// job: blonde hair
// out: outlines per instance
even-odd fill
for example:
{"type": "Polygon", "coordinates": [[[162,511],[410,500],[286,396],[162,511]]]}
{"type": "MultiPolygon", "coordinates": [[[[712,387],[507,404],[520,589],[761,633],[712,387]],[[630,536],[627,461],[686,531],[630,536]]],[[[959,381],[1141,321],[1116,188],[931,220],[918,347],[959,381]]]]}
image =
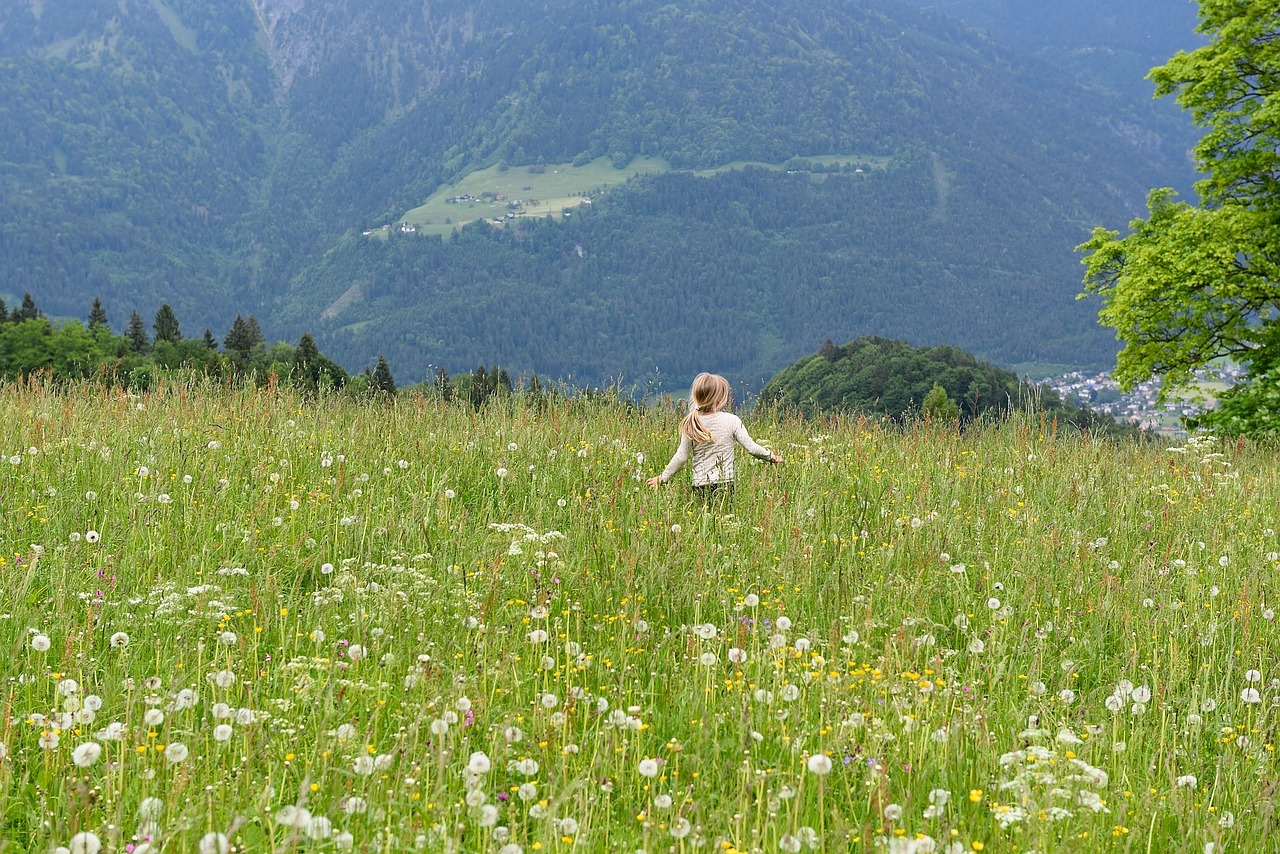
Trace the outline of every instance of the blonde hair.
{"type": "Polygon", "coordinates": [[[701,421],[700,413],[710,413],[719,411],[728,405],[731,393],[730,383],[722,376],[703,371],[694,379],[690,392],[689,406],[690,410],[681,423],[680,428],[681,435],[699,443],[712,441],[714,437],[701,421]]]}

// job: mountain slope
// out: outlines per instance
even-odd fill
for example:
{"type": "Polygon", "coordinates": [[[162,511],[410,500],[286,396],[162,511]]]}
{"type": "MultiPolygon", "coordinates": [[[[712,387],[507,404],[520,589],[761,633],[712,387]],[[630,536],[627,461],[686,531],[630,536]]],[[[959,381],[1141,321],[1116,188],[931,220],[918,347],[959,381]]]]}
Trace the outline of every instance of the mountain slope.
{"type": "Polygon", "coordinates": [[[1072,249],[1096,222],[1115,222],[1139,211],[1148,186],[1185,182],[1188,167],[1146,128],[1131,102],[948,19],[890,0],[619,2],[551,0],[536,6],[479,0],[391,4],[274,0],[207,6],[191,0],[124,0],[110,7],[88,0],[0,1],[0,83],[15,94],[0,102],[5,125],[30,129],[0,141],[0,270],[6,299],[32,289],[51,313],[81,315],[95,294],[119,315],[171,301],[188,328],[226,323],[231,311],[253,311],[281,338],[312,330],[323,348],[356,369],[385,352],[401,378],[419,379],[431,365],[464,371],[481,362],[589,381],[683,375],[705,366],[762,379],[827,338],[845,341],[870,332],[963,347],[993,361],[1102,364],[1115,350],[1086,307],[1074,302],[1080,273],[1072,249]],[[690,172],[633,181],[565,220],[472,228],[445,242],[410,235],[372,242],[360,230],[396,219],[448,182],[495,162],[518,170],[606,157],[622,168],[636,155],[663,157],[680,171],[753,161],[790,166],[701,177],[690,172]],[[830,172],[793,159],[833,154],[868,168],[830,172]]]}
{"type": "Polygon", "coordinates": [[[293,283],[284,308],[292,323],[318,329],[324,346],[356,364],[388,351],[413,375],[435,364],[457,371],[484,360],[595,381],[690,372],[708,363],[759,381],[827,336],[843,341],[867,333],[908,336],[920,344],[949,342],[1002,362],[1105,363],[1115,351],[1109,336],[1097,328],[1090,309],[1075,302],[1079,273],[1072,249],[1095,223],[1135,214],[1153,180],[1188,171],[1161,148],[1133,143],[1125,102],[1092,90],[1041,62],[1028,62],[959,24],[891,3],[733,4],[705,0],[680,6],[634,1],[605,12],[587,4],[570,5],[505,42],[458,87],[445,87],[372,138],[383,173],[367,179],[426,193],[475,164],[579,161],[603,155],[624,166],[633,155],[654,155],[688,168],[834,152],[891,158],[890,180],[830,191],[862,205],[853,215],[807,184],[795,191],[763,177],[726,196],[729,179],[642,182],[595,206],[590,218],[553,228],[557,247],[529,259],[523,232],[469,236],[483,251],[417,242],[390,251],[346,241],[293,283]],[[504,324],[504,305],[518,318],[534,293],[548,309],[534,326],[504,324]],[[598,280],[572,291],[582,265],[575,246],[590,254],[598,280]],[[451,143],[442,154],[411,146],[435,132],[451,143]],[[705,256],[725,261],[732,275],[705,266],[705,256]],[[600,229],[614,238],[602,244],[580,230],[600,229]],[[766,202],[780,215],[754,216],[766,202]],[[715,204],[681,206],[702,196],[715,204]]]}
{"type": "Polygon", "coordinates": [[[0,124],[0,196],[4,201],[0,241],[4,288],[11,295],[31,291],[56,310],[84,314],[95,292],[152,309],[166,298],[180,311],[207,317],[210,308],[226,312],[244,295],[231,296],[221,263],[230,246],[229,233],[252,206],[253,175],[263,164],[262,114],[272,104],[272,84],[248,6],[207,7],[193,2],[126,0],[108,6],[89,0],[48,0],[39,4],[3,0],[0,5],[0,124]]]}

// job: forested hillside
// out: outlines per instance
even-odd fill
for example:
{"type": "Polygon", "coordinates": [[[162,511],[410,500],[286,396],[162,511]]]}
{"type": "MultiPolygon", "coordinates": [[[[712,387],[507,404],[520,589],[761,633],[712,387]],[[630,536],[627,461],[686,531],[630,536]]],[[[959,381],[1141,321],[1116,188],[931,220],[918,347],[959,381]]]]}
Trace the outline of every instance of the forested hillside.
{"type": "Polygon", "coordinates": [[[378,317],[378,333],[393,364],[413,367],[420,358],[453,369],[449,354],[459,351],[594,383],[616,378],[681,385],[705,366],[717,366],[752,387],[832,334],[842,338],[870,328],[915,341],[951,341],[983,352],[998,346],[1010,361],[1071,361],[1083,343],[1099,337],[1091,317],[1075,311],[1071,293],[1044,294],[1034,312],[1019,256],[1010,250],[997,255],[1008,271],[995,271],[982,229],[998,222],[1017,234],[1021,252],[1071,261],[1067,234],[1047,211],[1014,223],[1000,204],[1008,195],[954,189],[951,203],[966,211],[947,226],[918,212],[939,203],[931,156],[919,151],[866,173],[807,174],[747,169],[704,178],[682,173],[643,178],[559,223],[534,219],[501,229],[482,224],[467,227],[452,241],[398,235],[385,242],[353,237],[302,280],[301,292],[317,299],[295,319],[316,329],[320,345],[343,361],[359,357],[368,339],[344,324],[354,315],[378,317]],[[317,312],[353,281],[362,288],[361,302],[326,321],[317,312]]]}
{"type": "Polygon", "coordinates": [[[273,0],[212,5],[182,0],[127,0],[107,6],[88,0],[0,0],[0,121],[17,131],[0,137],[0,298],[38,291],[50,316],[76,316],[94,296],[152,311],[166,300],[195,326],[219,323],[231,306],[252,311],[287,338],[306,331],[350,369],[386,353],[401,375],[417,382],[440,365],[456,373],[486,362],[586,383],[669,381],[706,367],[735,373],[754,385],[828,336],[842,341],[868,332],[957,345],[1003,363],[1104,364],[1115,345],[1074,298],[1080,274],[1072,250],[1092,224],[1137,213],[1149,185],[1186,184],[1186,164],[1123,91],[1106,92],[944,17],[891,0],[624,2],[553,0],[536,8],[492,2],[332,3],[273,0]],[[679,171],[755,161],[788,167],[699,176],[688,170],[636,180],[559,220],[470,228],[444,240],[407,235],[372,241],[360,232],[395,220],[439,188],[479,167],[500,163],[514,171],[606,157],[622,170],[637,155],[662,157],[679,171]],[[810,167],[801,159],[823,154],[875,165],[859,173],[810,167]]]}
{"type": "Polygon", "coordinates": [[[250,6],[169,0],[169,7],[138,0],[109,4],[80,0],[31,3],[0,0],[0,209],[0,294],[14,302],[25,291],[39,292],[55,314],[77,314],[94,295],[123,296],[152,310],[166,300],[202,321],[222,314],[249,281],[226,263],[240,248],[239,226],[254,204],[254,176],[264,168],[273,85],[255,36],[256,21],[250,6]]]}
{"type": "Polygon", "coordinates": [[[999,419],[1018,411],[1030,411],[1065,424],[1103,432],[1133,434],[1136,429],[1062,399],[1055,391],[1023,383],[1015,373],[977,359],[971,354],[947,345],[920,349],[900,340],[869,336],[839,346],[828,339],[818,352],[800,359],[776,374],[762,389],[760,399],[764,405],[813,417],[834,413],[866,413],[901,422],[920,416],[970,423],[979,418],[999,419]]]}

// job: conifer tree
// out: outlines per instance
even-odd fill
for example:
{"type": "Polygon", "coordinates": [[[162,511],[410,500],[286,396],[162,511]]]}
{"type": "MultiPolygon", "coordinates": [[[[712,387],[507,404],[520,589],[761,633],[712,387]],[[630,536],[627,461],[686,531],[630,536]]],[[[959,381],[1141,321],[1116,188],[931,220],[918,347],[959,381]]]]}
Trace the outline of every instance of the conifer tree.
{"type": "Polygon", "coordinates": [[[129,343],[130,350],[135,353],[146,353],[150,348],[150,342],[144,321],[139,313],[135,310],[132,314],[128,325],[126,329],[125,336],[129,343]]]}
{"type": "Polygon", "coordinates": [[[371,378],[371,388],[375,393],[391,397],[396,393],[396,387],[388,364],[383,356],[379,356],[371,378]]]}
{"type": "Polygon", "coordinates": [[[180,342],[182,337],[179,321],[168,303],[163,303],[156,315],[153,326],[155,334],[155,342],[165,341],[176,344],[180,342]]]}
{"type": "Polygon", "coordinates": [[[312,336],[308,333],[304,333],[299,341],[295,353],[295,364],[312,364],[316,362],[320,354],[312,336]]]}
{"type": "Polygon", "coordinates": [[[248,349],[252,350],[256,346],[260,345],[265,346],[265,336],[259,323],[254,315],[250,315],[246,322],[250,345],[248,349]]]}
{"type": "Polygon", "coordinates": [[[292,371],[297,380],[304,390],[313,392],[318,389],[320,369],[319,361],[320,353],[313,339],[309,333],[304,333],[301,338],[294,352],[292,371]]]}
{"type": "Polygon", "coordinates": [[[3,299],[0,299],[0,324],[9,321],[9,312],[3,299]]]}
{"type": "Polygon", "coordinates": [[[235,352],[247,354],[252,348],[253,343],[252,334],[248,324],[242,315],[237,314],[230,329],[224,338],[223,345],[228,352],[235,352]]]}
{"type": "Polygon", "coordinates": [[[101,303],[100,298],[95,297],[90,311],[88,317],[88,328],[92,330],[99,326],[104,326],[108,324],[108,317],[105,309],[101,303]]]}
{"type": "Polygon", "coordinates": [[[43,312],[38,309],[30,292],[24,294],[21,306],[13,312],[10,319],[15,323],[35,319],[43,316],[43,312]]]}
{"type": "Polygon", "coordinates": [[[210,329],[206,328],[204,332],[204,343],[207,348],[214,351],[218,350],[218,342],[210,329]]]}
{"type": "Polygon", "coordinates": [[[472,374],[469,395],[470,402],[477,409],[486,401],[489,395],[489,373],[483,364],[478,366],[472,374]]]}

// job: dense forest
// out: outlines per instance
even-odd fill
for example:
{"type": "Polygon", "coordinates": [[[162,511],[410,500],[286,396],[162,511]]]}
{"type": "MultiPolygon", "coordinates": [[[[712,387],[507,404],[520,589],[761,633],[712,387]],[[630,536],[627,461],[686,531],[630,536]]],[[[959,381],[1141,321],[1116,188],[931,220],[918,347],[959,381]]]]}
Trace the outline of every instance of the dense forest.
{"type": "Polygon", "coordinates": [[[84,318],[51,322],[29,292],[12,310],[0,299],[0,378],[21,380],[38,375],[69,381],[91,380],[142,392],[164,377],[203,377],[264,384],[283,382],[314,392],[352,391],[393,393],[396,387],[385,360],[379,359],[377,367],[353,379],[342,367],[319,351],[311,335],[304,334],[296,347],[280,342],[270,345],[256,316],[237,314],[224,337],[219,338],[207,327],[201,336],[185,337],[178,315],[168,303],[163,303],[150,324],[135,310],[120,333],[112,332],[108,310],[96,297],[84,318]]]}
{"type": "Polygon", "coordinates": [[[1186,137],[1127,87],[1107,92],[1069,67],[970,29],[959,20],[893,0],[694,2],[552,0],[539,6],[446,0],[388,5],[257,0],[210,5],[188,0],[48,0],[39,4],[0,0],[0,121],[14,131],[0,137],[0,298],[38,292],[51,317],[76,318],[93,295],[151,314],[164,302],[199,326],[219,324],[236,311],[253,313],[292,339],[306,330],[343,365],[355,370],[383,352],[417,376],[439,366],[457,372],[494,357],[513,369],[590,383],[668,381],[708,366],[756,384],[824,339],[883,333],[925,344],[949,342],[1006,364],[1105,365],[1115,345],[1074,297],[1080,279],[1073,248],[1094,222],[1122,220],[1140,209],[1148,186],[1187,184],[1186,137]],[[516,169],[606,157],[622,170],[638,155],[662,157],[679,171],[755,161],[780,165],[828,153],[877,163],[862,176],[785,169],[700,176],[691,171],[635,180],[570,218],[500,230],[464,229],[453,239],[363,241],[360,230],[395,220],[443,185],[499,161],[516,169]]]}
{"type": "MultiPolygon", "coordinates": [[[[590,383],[662,376],[678,386],[701,369],[715,368],[756,388],[777,369],[831,336],[848,337],[872,329],[925,344],[945,342],[1014,362],[1044,361],[1069,363],[1081,345],[1106,346],[1106,338],[1089,314],[1077,311],[1073,292],[1043,293],[1028,312],[1024,260],[1010,251],[1000,255],[1001,272],[981,237],[982,224],[1002,220],[1003,186],[954,202],[971,212],[946,228],[917,212],[938,199],[929,156],[921,152],[866,173],[806,174],[747,169],[704,178],[680,173],[641,178],[559,223],[536,219],[503,229],[476,223],[447,241],[399,235],[385,242],[351,238],[298,283],[291,321],[314,329],[318,341],[342,361],[360,360],[370,344],[358,321],[375,316],[388,356],[418,372],[430,364],[453,367],[488,360],[590,383]],[[353,283],[359,284],[363,302],[347,310],[321,313],[353,283]]],[[[1023,253],[1051,257],[1065,239],[1051,216],[1039,215],[1017,225],[1023,253]]]]}

